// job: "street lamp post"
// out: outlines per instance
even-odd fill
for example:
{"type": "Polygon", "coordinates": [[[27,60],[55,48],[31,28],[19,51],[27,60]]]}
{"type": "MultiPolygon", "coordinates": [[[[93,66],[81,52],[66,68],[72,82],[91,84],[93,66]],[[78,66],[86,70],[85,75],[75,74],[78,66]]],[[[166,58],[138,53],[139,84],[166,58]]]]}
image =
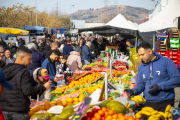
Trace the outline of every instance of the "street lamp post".
{"type": "Polygon", "coordinates": [[[36,27],[37,25],[37,0],[35,0],[36,6],[36,27]]]}
{"type": "MultiPolygon", "coordinates": [[[[72,16],[71,14],[70,16],[70,31],[71,29],[71,24],[72,16]]],[[[74,5],[72,5],[71,8],[71,13],[72,15],[72,7],[74,7],[74,5]]]]}

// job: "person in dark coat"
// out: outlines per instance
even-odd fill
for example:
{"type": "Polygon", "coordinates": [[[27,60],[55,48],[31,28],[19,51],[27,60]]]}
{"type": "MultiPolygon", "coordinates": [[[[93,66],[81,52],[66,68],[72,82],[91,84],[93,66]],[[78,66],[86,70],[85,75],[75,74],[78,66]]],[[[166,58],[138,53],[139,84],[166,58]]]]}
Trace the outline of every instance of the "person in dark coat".
{"type": "Polygon", "coordinates": [[[126,45],[123,41],[120,41],[119,46],[120,51],[124,53],[124,56],[127,52],[126,45]]]}
{"type": "Polygon", "coordinates": [[[68,38],[67,43],[64,47],[63,50],[63,54],[66,55],[70,55],[70,52],[73,51],[74,51],[72,47],[71,46],[71,42],[72,42],[70,38],[68,38]]]}
{"type": "Polygon", "coordinates": [[[91,55],[95,53],[90,51],[91,43],[89,40],[86,44],[86,46],[85,44],[82,48],[82,63],[85,65],[91,63],[91,55]]]}
{"type": "Polygon", "coordinates": [[[58,43],[57,42],[53,42],[51,45],[51,49],[46,53],[45,59],[49,57],[52,53],[52,51],[58,48],[58,43]]]}
{"type": "Polygon", "coordinates": [[[41,67],[41,65],[44,60],[43,56],[37,51],[37,47],[35,43],[30,43],[28,44],[28,48],[32,53],[32,62],[29,66],[28,68],[27,68],[30,73],[31,78],[33,78],[33,73],[36,68],[41,67]]]}
{"type": "Polygon", "coordinates": [[[46,43],[44,42],[42,42],[39,47],[38,51],[43,57],[44,59],[47,52],[49,52],[45,49],[46,43]]]}
{"type": "Polygon", "coordinates": [[[93,59],[97,58],[98,55],[100,55],[99,48],[98,50],[98,45],[97,38],[95,38],[92,42],[90,50],[92,52],[94,52],[93,57],[92,55],[93,59]]]}
{"type": "Polygon", "coordinates": [[[51,88],[52,82],[53,81],[49,81],[44,84],[39,84],[38,86],[34,86],[32,85],[32,81],[30,77],[29,70],[28,72],[27,67],[31,64],[32,52],[25,47],[22,47],[17,50],[16,55],[17,56],[16,59],[15,63],[10,63],[5,67],[2,69],[4,73],[6,79],[10,84],[14,86],[13,90],[10,90],[6,88],[3,88],[3,93],[0,97],[0,106],[3,112],[4,116],[6,120],[30,120],[28,112],[30,111],[30,105],[29,96],[40,94],[41,94],[47,89],[51,88]]]}
{"type": "Polygon", "coordinates": [[[6,42],[3,41],[2,37],[0,37],[0,45],[4,47],[2,48],[6,48],[7,46],[6,42]]]}
{"type": "Polygon", "coordinates": [[[102,40],[99,40],[98,43],[98,47],[99,51],[104,51],[105,49],[105,47],[102,40]]]}
{"type": "Polygon", "coordinates": [[[10,47],[11,53],[12,57],[15,53],[16,55],[17,48],[16,43],[13,43],[11,49],[10,47]]]}

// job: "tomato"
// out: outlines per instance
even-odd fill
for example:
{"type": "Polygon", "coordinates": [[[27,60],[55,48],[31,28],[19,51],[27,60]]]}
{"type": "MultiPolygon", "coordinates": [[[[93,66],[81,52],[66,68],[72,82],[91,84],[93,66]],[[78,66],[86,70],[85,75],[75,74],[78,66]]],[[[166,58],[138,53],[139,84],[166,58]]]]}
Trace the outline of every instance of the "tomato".
{"type": "Polygon", "coordinates": [[[98,112],[99,109],[95,108],[93,108],[92,112],[94,113],[98,112]]]}
{"type": "Polygon", "coordinates": [[[94,115],[93,112],[88,112],[87,115],[88,117],[92,117],[94,115]]]}

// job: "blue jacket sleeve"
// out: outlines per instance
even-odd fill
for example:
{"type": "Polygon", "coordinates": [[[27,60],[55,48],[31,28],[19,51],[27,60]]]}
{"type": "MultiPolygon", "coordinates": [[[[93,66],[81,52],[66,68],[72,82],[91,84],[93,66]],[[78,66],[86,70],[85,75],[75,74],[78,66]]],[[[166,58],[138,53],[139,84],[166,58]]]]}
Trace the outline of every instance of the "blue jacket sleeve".
{"type": "Polygon", "coordinates": [[[145,88],[145,84],[141,76],[140,77],[140,73],[138,69],[138,78],[136,87],[133,89],[135,91],[135,95],[139,95],[140,94],[143,92],[145,88]]]}
{"type": "MultiPolygon", "coordinates": [[[[44,68],[48,70],[48,65],[46,59],[42,64],[41,68],[44,68]]],[[[48,71],[49,75],[51,80],[54,81],[55,76],[50,75],[50,71],[48,71]]]]}
{"type": "Polygon", "coordinates": [[[169,90],[174,88],[178,86],[179,84],[180,86],[180,77],[179,72],[176,67],[173,61],[169,59],[168,58],[166,62],[167,74],[168,74],[170,79],[166,81],[164,81],[158,84],[159,90],[169,90]]]}
{"type": "Polygon", "coordinates": [[[87,56],[91,56],[91,53],[89,49],[88,48],[87,46],[86,49],[87,50],[85,50],[87,54],[87,56]]]}

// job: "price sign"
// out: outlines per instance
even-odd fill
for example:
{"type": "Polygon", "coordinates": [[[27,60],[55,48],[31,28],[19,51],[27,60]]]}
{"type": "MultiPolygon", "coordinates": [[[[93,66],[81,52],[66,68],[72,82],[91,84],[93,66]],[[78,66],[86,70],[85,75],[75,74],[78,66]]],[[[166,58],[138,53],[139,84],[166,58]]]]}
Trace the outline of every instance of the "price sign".
{"type": "Polygon", "coordinates": [[[177,108],[173,108],[172,111],[172,120],[180,120],[180,109],[177,108]]]}
{"type": "Polygon", "coordinates": [[[76,112],[72,119],[70,120],[80,120],[86,111],[89,106],[90,102],[91,102],[91,98],[87,97],[85,97],[81,104],[79,108],[76,112]]]}

